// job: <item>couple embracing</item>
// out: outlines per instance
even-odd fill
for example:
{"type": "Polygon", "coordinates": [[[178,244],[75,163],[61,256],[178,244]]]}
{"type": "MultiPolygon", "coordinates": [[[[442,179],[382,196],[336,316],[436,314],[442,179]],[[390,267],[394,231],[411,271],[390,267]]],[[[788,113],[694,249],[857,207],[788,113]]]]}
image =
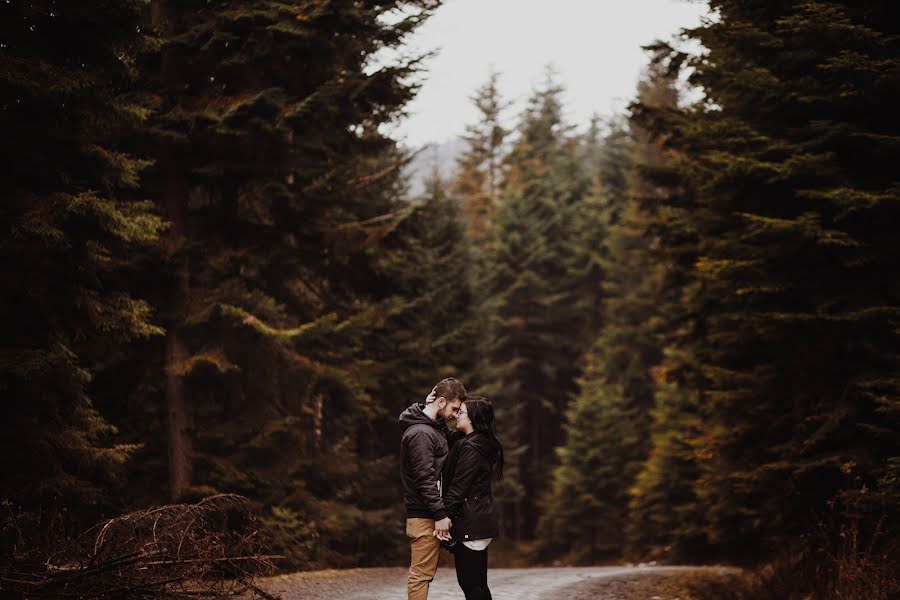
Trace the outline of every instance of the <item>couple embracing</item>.
{"type": "Polygon", "coordinates": [[[441,542],[454,553],[458,582],[468,600],[491,600],[491,595],[487,583],[487,565],[488,545],[499,532],[492,492],[492,482],[501,480],[503,468],[503,451],[496,434],[493,406],[481,396],[468,396],[462,384],[454,378],[447,378],[438,383],[423,402],[414,404],[401,414],[400,422],[403,433],[401,443],[402,480],[406,510],[406,532],[411,544],[411,564],[408,577],[408,600],[427,600],[429,586],[437,570],[441,542]],[[456,420],[456,431],[449,431],[447,420],[456,420]]]}

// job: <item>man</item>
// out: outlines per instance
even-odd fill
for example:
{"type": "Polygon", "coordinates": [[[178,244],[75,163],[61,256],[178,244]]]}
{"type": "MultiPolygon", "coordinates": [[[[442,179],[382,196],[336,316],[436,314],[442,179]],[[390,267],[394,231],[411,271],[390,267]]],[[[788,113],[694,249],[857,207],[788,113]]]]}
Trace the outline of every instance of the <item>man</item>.
{"type": "Polygon", "coordinates": [[[403,431],[401,443],[401,472],[406,510],[406,531],[411,543],[411,564],[408,576],[408,600],[427,600],[429,583],[433,580],[438,564],[440,539],[448,539],[451,521],[446,514],[441,494],[441,471],[448,452],[446,420],[456,418],[462,402],[466,397],[466,390],[456,378],[447,378],[438,383],[423,403],[413,404],[400,415],[400,423],[403,431]]]}

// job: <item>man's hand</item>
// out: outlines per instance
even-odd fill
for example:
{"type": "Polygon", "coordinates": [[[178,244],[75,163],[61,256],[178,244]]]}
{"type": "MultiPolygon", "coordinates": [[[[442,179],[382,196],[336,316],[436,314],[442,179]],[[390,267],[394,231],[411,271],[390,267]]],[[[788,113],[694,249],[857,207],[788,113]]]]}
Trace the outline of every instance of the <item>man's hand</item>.
{"type": "Polygon", "coordinates": [[[445,518],[435,522],[435,527],[434,536],[441,540],[445,541],[451,539],[449,531],[451,527],[452,523],[451,519],[449,517],[445,517],[445,518]]]}

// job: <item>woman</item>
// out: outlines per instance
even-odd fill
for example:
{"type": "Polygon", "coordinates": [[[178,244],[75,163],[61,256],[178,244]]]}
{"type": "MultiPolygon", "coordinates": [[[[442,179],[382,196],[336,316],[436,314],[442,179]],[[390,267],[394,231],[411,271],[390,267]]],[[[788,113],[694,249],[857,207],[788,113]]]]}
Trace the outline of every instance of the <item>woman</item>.
{"type": "Polygon", "coordinates": [[[491,600],[491,594],[487,584],[488,546],[498,532],[498,522],[491,489],[492,482],[502,479],[503,463],[503,451],[496,434],[493,407],[484,397],[470,395],[461,407],[457,419],[457,431],[466,435],[453,446],[444,469],[445,508],[452,521],[451,533],[458,581],[467,600],[491,600]]]}

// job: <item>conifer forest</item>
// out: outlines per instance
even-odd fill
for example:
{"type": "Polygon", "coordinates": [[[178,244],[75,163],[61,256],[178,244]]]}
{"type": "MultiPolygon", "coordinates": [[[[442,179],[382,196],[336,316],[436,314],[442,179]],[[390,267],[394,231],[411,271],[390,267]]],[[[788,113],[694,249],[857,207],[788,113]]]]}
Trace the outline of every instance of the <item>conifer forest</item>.
{"type": "Polygon", "coordinates": [[[493,402],[507,458],[506,475],[498,489],[502,544],[532,564],[736,564],[767,577],[755,598],[804,599],[900,599],[900,3],[887,0],[709,0],[712,17],[679,34],[687,47],[662,40],[646,48],[646,68],[625,111],[571,123],[563,109],[567,92],[549,68],[527,100],[506,97],[501,71],[470,92],[479,118],[457,124],[465,146],[450,177],[436,172],[413,194],[408,167],[415,153],[390,135],[427,73],[426,57],[405,51],[403,41],[440,7],[441,0],[8,0],[0,3],[0,261],[0,411],[0,597],[16,569],[106,520],[162,506],[231,498],[259,524],[253,548],[283,571],[403,565],[409,553],[399,475],[399,413],[450,375],[493,402]]]}

